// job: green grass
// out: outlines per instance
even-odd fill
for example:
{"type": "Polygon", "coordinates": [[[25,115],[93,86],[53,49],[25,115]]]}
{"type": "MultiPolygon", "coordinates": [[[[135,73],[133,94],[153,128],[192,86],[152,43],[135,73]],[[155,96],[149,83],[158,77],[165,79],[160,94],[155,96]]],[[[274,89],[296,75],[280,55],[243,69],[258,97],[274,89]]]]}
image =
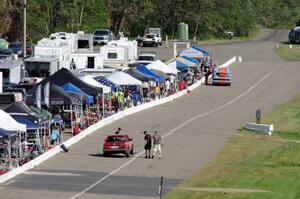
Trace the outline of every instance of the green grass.
{"type": "Polygon", "coordinates": [[[291,49],[290,47],[289,49],[289,44],[280,44],[278,48],[274,47],[274,52],[279,56],[286,60],[291,61],[300,61],[300,45],[298,44],[293,44],[291,49]]]}
{"type": "Polygon", "coordinates": [[[231,137],[221,152],[202,169],[195,173],[189,178],[183,181],[179,186],[184,187],[215,188],[233,188],[256,189],[269,190],[269,193],[215,193],[191,191],[184,191],[179,189],[175,189],[165,195],[165,199],[196,199],[203,198],[208,199],[239,198],[252,199],[263,198],[282,199],[280,198],[289,199],[300,198],[300,143],[286,142],[285,139],[289,139],[300,140],[300,94],[292,100],[279,106],[276,110],[271,113],[267,114],[263,117],[263,122],[273,123],[275,128],[274,136],[267,136],[243,130],[231,137]]]}

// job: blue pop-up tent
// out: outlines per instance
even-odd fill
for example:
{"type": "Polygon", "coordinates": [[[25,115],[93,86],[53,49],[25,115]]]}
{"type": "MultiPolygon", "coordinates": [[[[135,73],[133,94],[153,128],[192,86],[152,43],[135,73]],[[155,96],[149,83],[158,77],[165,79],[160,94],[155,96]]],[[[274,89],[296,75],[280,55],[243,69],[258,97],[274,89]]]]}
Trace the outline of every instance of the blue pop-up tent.
{"type": "Polygon", "coordinates": [[[195,58],[184,56],[181,57],[186,60],[187,60],[196,64],[199,64],[199,60],[195,59],[195,58]]]}
{"type": "Polygon", "coordinates": [[[93,103],[93,96],[87,94],[80,89],[74,85],[70,83],[67,83],[61,86],[62,87],[64,91],[69,92],[77,93],[83,96],[86,102],[90,104],[91,103],[93,103]]]}
{"type": "Polygon", "coordinates": [[[31,121],[22,117],[14,117],[14,119],[18,122],[26,125],[27,130],[30,129],[38,129],[38,124],[31,121]]]}
{"type": "Polygon", "coordinates": [[[196,46],[192,46],[192,47],[184,49],[179,55],[180,56],[185,56],[195,58],[202,58],[206,56],[209,56],[209,53],[208,52],[203,50],[196,46]]]}
{"type": "Polygon", "coordinates": [[[188,65],[177,60],[176,61],[176,66],[177,70],[180,70],[178,71],[183,72],[187,70],[188,69],[188,65]]]}
{"type": "Polygon", "coordinates": [[[164,80],[164,77],[155,73],[147,68],[147,67],[141,64],[137,67],[137,70],[144,74],[145,74],[154,78],[156,80],[154,81],[158,81],[160,82],[164,80]]]}

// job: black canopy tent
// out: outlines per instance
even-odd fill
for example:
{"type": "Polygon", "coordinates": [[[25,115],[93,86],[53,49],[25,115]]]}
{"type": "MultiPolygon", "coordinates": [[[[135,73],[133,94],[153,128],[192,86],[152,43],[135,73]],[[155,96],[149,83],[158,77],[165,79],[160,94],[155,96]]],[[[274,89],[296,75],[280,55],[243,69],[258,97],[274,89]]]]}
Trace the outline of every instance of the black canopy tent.
{"type": "Polygon", "coordinates": [[[36,90],[39,85],[42,85],[42,89],[46,83],[50,82],[51,86],[53,84],[59,86],[61,86],[67,83],[71,83],[78,87],[79,88],[84,92],[95,97],[100,94],[102,94],[102,88],[98,88],[90,85],[86,83],[71,73],[68,69],[64,68],[61,69],[52,75],[44,79],[33,87],[27,94],[27,96],[35,96],[35,94],[36,90]]]}

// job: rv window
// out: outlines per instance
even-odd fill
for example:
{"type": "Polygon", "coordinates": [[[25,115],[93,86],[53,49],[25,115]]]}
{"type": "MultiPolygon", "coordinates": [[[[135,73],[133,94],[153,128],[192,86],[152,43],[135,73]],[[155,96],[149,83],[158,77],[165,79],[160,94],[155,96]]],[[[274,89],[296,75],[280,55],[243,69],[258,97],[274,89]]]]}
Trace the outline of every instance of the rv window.
{"type": "Polygon", "coordinates": [[[48,62],[25,62],[25,68],[27,71],[30,77],[45,77],[49,76],[50,72],[50,63],[48,62]]]}
{"type": "Polygon", "coordinates": [[[78,40],[78,48],[80,49],[85,48],[89,49],[89,40],[78,40]]]}
{"type": "Polygon", "coordinates": [[[108,53],[107,55],[108,59],[117,59],[117,53],[108,53]]]}

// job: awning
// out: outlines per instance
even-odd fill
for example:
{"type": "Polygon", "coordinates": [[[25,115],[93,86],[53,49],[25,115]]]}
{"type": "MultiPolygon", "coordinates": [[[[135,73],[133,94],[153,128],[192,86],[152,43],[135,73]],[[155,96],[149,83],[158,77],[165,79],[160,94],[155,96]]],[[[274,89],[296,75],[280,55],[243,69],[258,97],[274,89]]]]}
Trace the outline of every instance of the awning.
{"type": "Polygon", "coordinates": [[[155,81],[159,81],[160,82],[164,80],[163,76],[158,75],[155,73],[149,70],[146,66],[142,65],[139,65],[137,68],[137,70],[147,75],[151,76],[155,78],[155,81]]]}
{"type": "Polygon", "coordinates": [[[32,129],[36,129],[38,128],[38,124],[24,118],[20,117],[15,117],[14,119],[18,122],[26,125],[27,130],[32,129]]]}
{"type": "Polygon", "coordinates": [[[81,80],[88,84],[96,87],[101,88],[103,89],[103,93],[107,93],[111,92],[111,88],[102,84],[97,81],[90,75],[87,75],[79,77],[81,80]]]}
{"type": "Polygon", "coordinates": [[[196,46],[192,46],[192,47],[184,49],[179,55],[180,56],[185,56],[195,58],[204,58],[205,56],[209,56],[209,53],[203,50],[196,46]]]}
{"type": "Polygon", "coordinates": [[[164,63],[159,60],[156,61],[151,63],[145,66],[150,70],[152,69],[155,70],[160,71],[167,74],[177,74],[173,72],[175,72],[171,67],[164,63]]]}

